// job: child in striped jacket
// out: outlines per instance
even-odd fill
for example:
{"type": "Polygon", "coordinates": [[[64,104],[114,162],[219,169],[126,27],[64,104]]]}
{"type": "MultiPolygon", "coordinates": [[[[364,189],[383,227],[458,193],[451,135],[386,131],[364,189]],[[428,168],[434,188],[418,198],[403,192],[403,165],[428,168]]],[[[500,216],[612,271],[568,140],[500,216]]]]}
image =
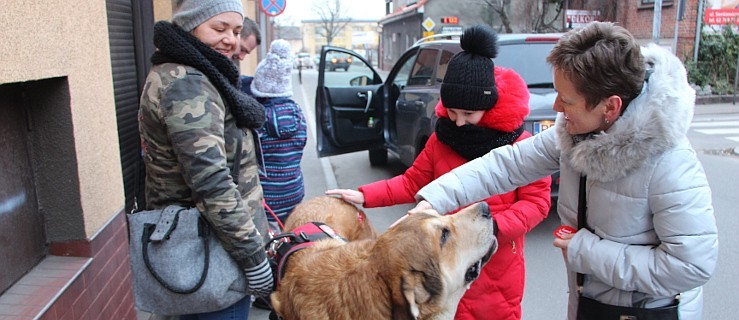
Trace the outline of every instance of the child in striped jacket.
{"type": "MultiPolygon", "coordinates": [[[[263,127],[258,130],[262,151],[264,166],[259,175],[266,203],[279,219],[282,224],[297,204],[301,202],[304,196],[304,182],[300,164],[307,138],[307,128],[305,118],[299,105],[291,98],[293,94],[291,82],[292,62],[291,48],[288,42],[278,38],[270,45],[270,50],[266,56],[257,66],[254,78],[242,77],[242,90],[254,96],[264,106],[267,119],[263,127]]],[[[272,215],[268,215],[271,229],[275,232],[280,232],[279,224],[272,215]]]]}

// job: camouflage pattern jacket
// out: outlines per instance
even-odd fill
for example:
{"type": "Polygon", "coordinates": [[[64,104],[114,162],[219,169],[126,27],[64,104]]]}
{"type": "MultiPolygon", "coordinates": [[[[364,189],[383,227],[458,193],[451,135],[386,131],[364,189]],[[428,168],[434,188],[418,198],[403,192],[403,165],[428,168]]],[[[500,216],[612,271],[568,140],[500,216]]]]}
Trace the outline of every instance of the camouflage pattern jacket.
{"type": "Polygon", "coordinates": [[[214,228],[224,247],[242,268],[255,267],[266,258],[263,242],[268,238],[266,217],[263,206],[263,195],[258,176],[258,158],[253,131],[237,128],[235,120],[215,87],[201,71],[191,67],[174,63],[164,63],[153,66],[148,76],[140,102],[139,123],[146,174],[145,184],[147,209],[162,208],[171,204],[177,204],[187,207],[197,207],[214,228]],[[242,154],[237,187],[231,175],[239,135],[242,136],[242,154]]]}

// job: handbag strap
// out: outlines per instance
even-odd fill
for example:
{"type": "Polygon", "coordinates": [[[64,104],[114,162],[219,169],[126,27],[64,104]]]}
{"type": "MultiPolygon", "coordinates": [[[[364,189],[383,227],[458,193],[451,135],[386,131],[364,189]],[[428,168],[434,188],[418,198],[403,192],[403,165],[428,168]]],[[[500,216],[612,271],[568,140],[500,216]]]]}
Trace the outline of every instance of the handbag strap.
{"type": "MultiPolygon", "coordinates": [[[[587,223],[586,212],[587,211],[586,186],[587,176],[580,176],[579,188],[578,209],[578,230],[584,228],[589,228],[587,223]]],[[[577,273],[577,289],[579,294],[582,295],[584,279],[584,274],[580,273],[577,273]]],[[[679,292],[675,297],[674,305],[678,305],[681,294],[679,292]]]]}
{"type": "Polygon", "coordinates": [[[240,164],[242,156],[242,145],[244,132],[239,132],[243,134],[241,134],[237,135],[237,139],[236,152],[234,157],[234,161],[233,166],[231,172],[234,183],[238,186],[239,182],[239,178],[240,164]]]}
{"type": "MultiPolygon", "coordinates": [[[[578,230],[584,228],[588,228],[587,224],[586,215],[587,207],[586,192],[586,188],[587,176],[581,176],[579,184],[578,213],[578,220],[577,222],[578,226],[578,230]]],[[[584,274],[580,273],[577,273],[577,289],[580,294],[582,294],[583,285],[584,281],[584,274]]]]}
{"type": "MultiPolygon", "coordinates": [[[[204,265],[199,279],[191,288],[177,288],[166,282],[160,274],[156,272],[150,261],[149,252],[149,243],[152,242],[151,237],[157,226],[156,224],[145,223],[141,241],[143,259],[146,267],[152,275],[163,287],[172,292],[180,294],[190,294],[196,292],[204,283],[208,274],[210,258],[209,235],[210,231],[202,217],[198,217],[198,235],[203,240],[204,254],[204,265]]],[[[174,221],[172,225],[176,226],[179,219],[179,212],[185,209],[179,209],[172,217],[174,221]]]]}

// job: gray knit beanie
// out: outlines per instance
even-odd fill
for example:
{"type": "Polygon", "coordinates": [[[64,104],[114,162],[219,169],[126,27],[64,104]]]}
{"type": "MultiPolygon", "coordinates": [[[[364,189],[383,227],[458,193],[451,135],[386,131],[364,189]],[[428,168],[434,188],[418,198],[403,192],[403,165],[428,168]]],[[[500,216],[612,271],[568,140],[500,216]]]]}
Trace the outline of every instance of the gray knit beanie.
{"type": "Polygon", "coordinates": [[[174,11],[175,12],[172,18],[172,23],[180,27],[186,31],[190,32],[202,23],[215,16],[227,12],[238,12],[243,18],[243,8],[240,0],[177,0],[174,11]]]}
{"type": "Polygon", "coordinates": [[[266,57],[258,65],[255,71],[255,75],[250,88],[254,97],[289,97],[293,94],[291,85],[292,57],[290,44],[286,40],[278,39],[272,42],[270,46],[270,50],[266,57]]]}

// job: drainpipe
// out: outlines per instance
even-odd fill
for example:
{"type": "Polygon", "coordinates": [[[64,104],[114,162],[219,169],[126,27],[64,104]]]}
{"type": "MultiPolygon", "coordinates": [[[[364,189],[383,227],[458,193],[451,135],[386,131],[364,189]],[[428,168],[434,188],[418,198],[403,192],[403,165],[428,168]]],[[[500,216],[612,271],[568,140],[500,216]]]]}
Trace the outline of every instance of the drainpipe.
{"type": "Polygon", "coordinates": [[[695,40],[693,60],[694,64],[698,62],[698,51],[700,46],[700,42],[702,30],[703,17],[704,5],[705,0],[699,0],[699,5],[696,24],[695,40]]]}
{"type": "Polygon", "coordinates": [[[660,33],[661,20],[662,6],[662,0],[655,0],[654,3],[653,17],[652,40],[655,43],[659,45],[661,36],[660,33]]]}

